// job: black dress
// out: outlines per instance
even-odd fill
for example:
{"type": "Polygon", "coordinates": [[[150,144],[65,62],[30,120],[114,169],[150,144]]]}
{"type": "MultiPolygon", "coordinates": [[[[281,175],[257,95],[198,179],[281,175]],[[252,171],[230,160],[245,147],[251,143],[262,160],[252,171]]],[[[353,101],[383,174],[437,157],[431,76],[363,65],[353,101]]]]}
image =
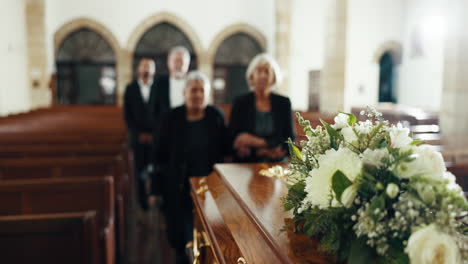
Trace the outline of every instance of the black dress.
{"type": "Polygon", "coordinates": [[[184,105],[176,108],[163,117],[160,127],[160,133],[157,139],[156,156],[157,171],[153,186],[153,193],[162,195],[164,202],[163,209],[167,222],[169,241],[179,254],[183,254],[187,242],[192,240],[193,230],[193,206],[190,196],[189,177],[207,176],[211,172],[214,164],[222,161],[227,152],[228,135],[223,113],[213,106],[206,106],[204,118],[197,121],[187,121],[186,116],[186,109],[184,105]]]}
{"type": "MultiPolygon", "coordinates": [[[[234,101],[231,113],[229,128],[231,148],[235,139],[240,133],[246,132],[265,139],[269,148],[273,148],[280,146],[288,153],[287,143],[288,138],[295,139],[295,132],[294,134],[291,106],[290,100],[286,97],[272,93],[270,94],[271,112],[258,112],[255,105],[255,96],[253,92],[239,97],[234,101]]],[[[281,161],[284,157],[277,160],[273,160],[256,156],[256,149],[252,147],[250,156],[240,158],[233,149],[234,161],[239,162],[274,162],[281,161]]]]}

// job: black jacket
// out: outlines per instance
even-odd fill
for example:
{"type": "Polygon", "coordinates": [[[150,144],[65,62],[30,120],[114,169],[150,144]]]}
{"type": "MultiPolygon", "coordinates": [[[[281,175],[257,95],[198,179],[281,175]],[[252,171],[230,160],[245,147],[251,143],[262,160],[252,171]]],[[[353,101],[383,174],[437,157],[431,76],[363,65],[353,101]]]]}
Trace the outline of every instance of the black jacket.
{"type": "MultiPolygon", "coordinates": [[[[188,175],[186,175],[186,168],[187,162],[185,158],[187,143],[187,130],[186,107],[184,105],[174,109],[168,113],[164,115],[161,121],[159,133],[156,142],[156,171],[152,192],[156,194],[162,194],[169,204],[183,196],[189,197],[188,175]]],[[[228,136],[223,113],[218,109],[212,106],[207,106],[205,112],[204,123],[208,126],[207,130],[209,131],[207,135],[211,143],[208,149],[199,155],[208,155],[211,164],[222,162],[224,157],[228,153],[227,148],[228,136]]]]}
{"type": "MultiPolygon", "coordinates": [[[[287,153],[288,149],[286,142],[288,138],[295,139],[295,135],[293,127],[293,123],[291,105],[289,98],[276,94],[272,93],[270,94],[271,106],[271,110],[273,117],[273,134],[269,137],[265,138],[270,149],[281,145],[287,153]]],[[[229,125],[230,143],[231,148],[235,139],[240,133],[245,132],[255,135],[256,115],[255,96],[253,92],[246,94],[235,99],[232,107],[229,125]]],[[[240,162],[258,162],[259,158],[255,156],[255,149],[253,149],[250,156],[245,158],[241,158],[234,156],[234,160],[240,162]]]]}
{"type": "Polygon", "coordinates": [[[126,87],[124,98],[124,118],[126,122],[129,133],[130,146],[135,146],[138,142],[138,137],[140,133],[153,133],[155,121],[157,115],[156,108],[156,85],[154,81],[151,87],[149,99],[148,103],[144,103],[138,82],[135,80],[126,87]]]}

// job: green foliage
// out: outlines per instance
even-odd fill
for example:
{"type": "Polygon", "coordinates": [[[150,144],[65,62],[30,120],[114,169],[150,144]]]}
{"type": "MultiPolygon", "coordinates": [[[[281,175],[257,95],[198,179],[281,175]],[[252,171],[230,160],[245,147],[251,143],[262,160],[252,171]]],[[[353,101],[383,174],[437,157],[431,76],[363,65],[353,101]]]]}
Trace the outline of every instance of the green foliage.
{"type": "Polygon", "coordinates": [[[304,120],[304,119],[300,114],[299,112],[296,112],[296,117],[298,120],[299,125],[303,127],[303,129],[307,136],[311,137],[312,136],[316,136],[316,134],[313,130],[310,124],[310,121],[308,120],[304,120]]]}
{"type": "Polygon", "coordinates": [[[369,209],[370,211],[370,215],[373,217],[374,221],[378,221],[378,214],[375,214],[376,209],[379,209],[380,213],[385,207],[385,194],[383,193],[378,196],[376,196],[371,200],[369,209]]]}
{"type": "Polygon", "coordinates": [[[345,190],[347,188],[352,185],[352,182],[347,178],[345,174],[344,174],[339,170],[338,169],[332,177],[332,188],[335,193],[337,201],[341,201],[341,196],[345,190]]]}
{"type": "Polygon", "coordinates": [[[305,182],[303,181],[299,181],[293,185],[289,185],[288,188],[288,193],[286,197],[284,197],[283,202],[284,209],[287,211],[294,209],[302,204],[302,200],[306,197],[306,193],[304,189],[305,187],[305,182]]]}
{"type": "Polygon", "coordinates": [[[366,244],[366,240],[364,238],[360,238],[353,241],[351,246],[350,249],[349,257],[347,263],[350,264],[354,264],[375,263],[377,256],[375,252],[375,251],[366,244]]]}
{"type": "Polygon", "coordinates": [[[415,139],[409,144],[413,146],[418,146],[424,144],[425,144],[425,142],[419,139],[415,139]]]}
{"type": "Polygon", "coordinates": [[[291,157],[296,158],[298,162],[303,161],[303,158],[301,152],[297,146],[292,142],[291,138],[289,138],[288,141],[288,143],[290,150],[291,157]]]}
{"type": "Polygon", "coordinates": [[[330,208],[326,210],[321,210],[317,208],[314,208],[305,212],[302,216],[304,223],[302,232],[311,237],[319,237],[319,246],[324,251],[335,254],[340,250],[345,250],[347,243],[347,235],[352,234],[352,226],[345,224],[344,215],[350,217],[350,214],[346,212],[346,208],[330,208]]]}
{"type": "Polygon", "coordinates": [[[321,124],[322,123],[330,137],[330,143],[332,148],[336,150],[338,150],[339,145],[338,141],[340,140],[343,141],[343,137],[338,131],[331,127],[328,123],[321,119],[320,120],[321,124]]]}

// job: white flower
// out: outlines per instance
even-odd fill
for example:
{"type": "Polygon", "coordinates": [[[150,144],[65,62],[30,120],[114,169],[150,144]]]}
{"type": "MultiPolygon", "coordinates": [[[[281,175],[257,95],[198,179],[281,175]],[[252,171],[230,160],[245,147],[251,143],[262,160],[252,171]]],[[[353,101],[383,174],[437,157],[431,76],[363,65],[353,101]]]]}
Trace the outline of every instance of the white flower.
{"type": "Polygon", "coordinates": [[[358,187],[358,185],[357,184],[353,184],[351,185],[345,189],[341,196],[341,201],[343,205],[347,208],[350,208],[354,201],[357,195],[358,187]]]}
{"type": "Polygon", "coordinates": [[[435,199],[435,192],[433,186],[428,184],[422,183],[415,183],[414,186],[417,192],[419,197],[421,198],[423,202],[429,205],[433,203],[435,199]]]}
{"type": "Polygon", "coordinates": [[[398,195],[399,191],[399,189],[398,185],[394,184],[395,183],[391,183],[387,185],[386,189],[386,193],[389,197],[393,199],[394,198],[398,195]]]}
{"type": "Polygon", "coordinates": [[[366,149],[361,155],[361,156],[363,163],[376,167],[380,167],[384,165],[382,161],[384,160],[382,159],[386,159],[389,157],[389,153],[387,148],[383,148],[381,149],[374,149],[376,150],[366,149]]]}
{"type": "Polygon", "coordinates": [[[410,132],[409,128],[404,128],[401,123],[398,123],[397,126],[393,126],[388,129],[390,137],[391,143],[391,147],[396,148],[401,148],[406,146],[410,144],[413,140],[410,136],[409,138],[409,132],[410,132]]]}
{"type": "Polygon", "coordinates": [[[448,190],[456,192],[460,192],[463,197],[463,191],[461,187],[456,182],[456,177],[450,172],[446,171],[445,173],[444,171],[443,178],[446,182],[447,180],[447,186],[446,186],[448,190]]]}
{"type": "Polygon", "coordinates": [[[336,129],[340,129],[348,126],[349,125],[348,122],[349,116],[345,114],[341,113],[339,113],[334,119],[335,122],[334,127],[336,129]]]}
{"type": "Polygon", "coordinates": [[[433,147],[428,145],[423,145],[419,146],[415,146],[410,148],[415,155],[415,159],[409,162],[403,162],[399,163],[395,170],[396,174],[401,178],[409,178],[415,176],[420,176],[428,178],[433,180],[442,181],[446,170],[445,164],[442,156],[440,152],[435,151],[433,147]]]}
{"type": "Polygon", "coordinates": [[[358,137],[357,137],[355,132],[354,132],[352,127],[346,127],[342,129],[341,132],[343,136],[345,141],[349,143],[351,143],[358,140],[358,137]]]}
{"type": "Polygon", "coordinates": [[[318,157],[319,168],[314,169],[309,173],[309,177],[306,178],[306,185],[305,189],[307,195],[303,202],[323,208],[329,207],[330,203],[330,196],[332,199],[332,206],[340,206],[340,203],[336,200],[335,195],[332,189],[332,177],[338,169],[349,179],[352,183],[361,172],[362,167],[362,163],[358,155],[347,148],[341,148],[337,151],[333,149],[328,150],[322,155],[318,157]]]}
{"type": "Polygon", "coordinates": [[[371,133],[371,132],[374,128],[374,124],[369,120],[364,121],[366,122],[359,121],[355,126],[356,131],[360,134],[366,135],[371,133]]]}
{"type": "Polygon", "coordinates": [[[413,264],[457,264],[461,263],[459,252],[457,245],[453,238],[447,234],[438,231],[435,225],[430,225],[420,229],[412,234],[408,240],[408,244],[405,250],[408,254],[410,258],[410,262],[413,264]]]}

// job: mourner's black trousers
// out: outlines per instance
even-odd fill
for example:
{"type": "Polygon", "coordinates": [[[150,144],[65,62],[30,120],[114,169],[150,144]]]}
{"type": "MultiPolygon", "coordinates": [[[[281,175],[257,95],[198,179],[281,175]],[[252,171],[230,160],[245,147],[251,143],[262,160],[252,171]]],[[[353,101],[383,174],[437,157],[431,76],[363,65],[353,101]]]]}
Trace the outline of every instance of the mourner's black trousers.
{"type": "Polygon", "coordinates": [[[152,144],[137,144],[133,146],[134,172],[135,182],[137,199],[140,206],[144,211],[148,210],[148,194],[147,181],[150,176],[153,163],[152,154],[152,144]]]}

